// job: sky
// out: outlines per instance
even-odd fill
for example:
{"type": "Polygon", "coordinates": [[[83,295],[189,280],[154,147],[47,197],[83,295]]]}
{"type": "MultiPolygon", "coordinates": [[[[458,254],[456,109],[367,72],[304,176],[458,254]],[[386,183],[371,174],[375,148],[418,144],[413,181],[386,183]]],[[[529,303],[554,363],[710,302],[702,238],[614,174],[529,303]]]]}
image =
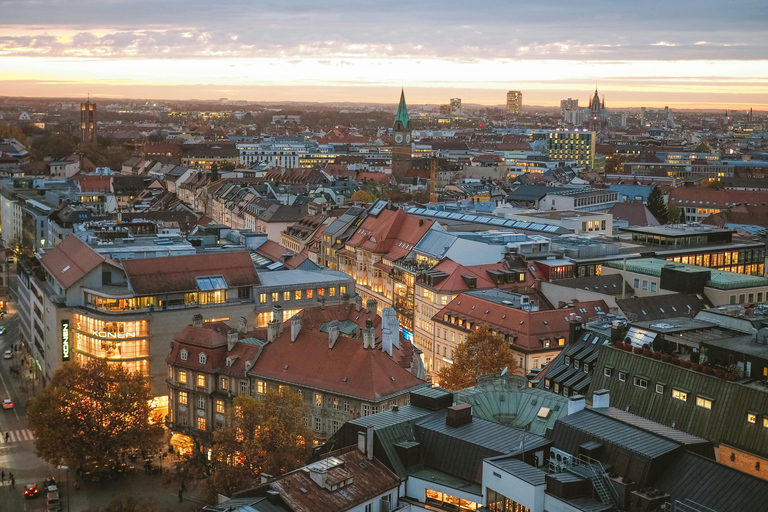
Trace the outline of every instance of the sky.
{"type": "Polygon", "coordinates": [[[0,95],[64,97],[178,99],[220,99],[261,101],[376,102],[396,103],[402,86],[410,105],[447,103],[454,96],[469,104],[502,105],[508,90],[522,90],[524,105],[553,106],[571,96],[586,105],[596,86],[609,107],[654,107],[768,110],[768,0],[583,0],[408,1],[332,0],[325,2],[302,0],[230,0],[220,3],[207,0],[133,0],[0,0],[0,95]]]}

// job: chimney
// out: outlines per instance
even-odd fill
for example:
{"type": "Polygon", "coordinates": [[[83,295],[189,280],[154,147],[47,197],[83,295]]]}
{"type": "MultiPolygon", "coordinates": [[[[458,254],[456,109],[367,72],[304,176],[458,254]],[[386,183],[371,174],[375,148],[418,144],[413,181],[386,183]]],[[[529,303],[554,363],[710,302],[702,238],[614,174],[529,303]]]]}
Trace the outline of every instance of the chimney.
{"type": "Polygon", "coordinates": [[[370,318],[366,320],[366,326],[363,332],[364,349],[373,349],[375,345],[375,330],[372,325],[372,321],[370,318]]]}
{"type": "Polygon", "coordinates": [[[471,405],[466,403],[463,403],[447,408],[446,425],[450,427],[458,427],[472,422],[471,405]]]}
{"type": "Polygon", "coordinates": [[[383,309],[382,316],[382,350],[386,352],[391,358],[393,350],[393,347],[399,347],[399,330],[400,326],[394,308],[388,307],[383,309]]]}
{"type": "Polygon", "coordinates": [[[608,408],[610,403],[609,396],[609,390],[605,389],[594,391],[593,395],[593,399],[592,408],[608,408]]]}
{"type": "Polygon", "coordinates": [[[246,318],[241,316],[239,320],[238,329],[239,333],[247,333],[248,330],[246,318]]]}
{"type": "Polygon", "coordinates": [[[192,321],[192,325],[196,327],[202,327],[203,323],[203,316],[200,314],[194,314],[193,317],[192,321]]]}
{"type": "Polygon", "coordinates": [[[571,344],[575,343],[578,338],[583,330],[582,317],[578,316],[574,313],[570,313],[569,320],[569,334],[568,343],[571,344]]]}
{"type": "Polygon", "coordinates": [[[239,332],[233,329],[227,333],[227,350],[229,351],[233,350],[233,349],[239,338],[238,333],[239,332]]]}
{"type": "Polygon", "coordinates": [[[358,294],[357,294],[354,299],[355,307],[355,309],[358,313],[362,308],[362,297],[358,294]]]}
{"type": "Polygon", "coordinates": [[[338,338],[340,330],[340,324],[338,320],[332,320],[329,325],[329,349],[333,348],[338,338]]]}
{"type": "Polygon", "coordinates": [[[260,482],[262,484],[266,483],[273,478],[272,475],[265,473],[263,473],[263,472],[259,474],[260,482]]]}
{"type": "Polygon", "coordinates": [[[274,320],[268,323],[268,333],[267,337],[269,342],[273,342],[280,334],[280,327],[282,324],[274,320]]]}
{"type": "Polygon", "coordinates": [[[370,425],[366,427],[366,456],[368,460],[372,460],[374,457],[373,449],[374,449],[374,427],[370,425]]]}
{"type": "Polygon", "coordinates": [[[582,395],[574,395],[569,397],[567,414],[569,415],[574,414],[581,411],[585,409],[586,401],[585,397],[582,395]]]}
{"type": "Polygon", "coordinates": [[[325,308],[325,297],[323,296],[318,296],[317,301],[319,306],[323,311],[325,308]]]}
{"type": "Polygon", "coordinates": [[[298,313],[291,318],[291,342],[294,343],[299,334],[301,330],[302,326],[302,316],[298,313]]]}
{"type": "Polygon", "coordinates": [[[358,431],[358,441],[357,446],[359,451],[364,454],[366,453],[366,432],[361,430],[362,431],[358,431]]]}
{"type": "Polygon", "coordinates": [[[273,305],[273,322],[278,322],[278,334],[283,334],[283,310],[282,306],[278,305],[273,305]]]}
{"type": "Polygon", "coordinates": [[[366,302],[366,311],[369,313],[373,312],[375,315],[377,312],[377,301],[374,299],[368,299],[366,302]]]}

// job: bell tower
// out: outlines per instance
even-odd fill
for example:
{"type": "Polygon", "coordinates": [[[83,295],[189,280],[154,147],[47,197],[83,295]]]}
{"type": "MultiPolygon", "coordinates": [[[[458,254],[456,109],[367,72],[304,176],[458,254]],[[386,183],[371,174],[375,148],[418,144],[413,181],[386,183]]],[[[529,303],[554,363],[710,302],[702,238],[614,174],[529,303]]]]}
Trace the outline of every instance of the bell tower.
{"type": "Polygon", "coordinates": [[[411,127],[403,90],[401,90],[401,97],[393,127],[394,143],[392,147],[391,170],[396,179],[404,177],[412,165],[411,134],[411,127]]]}

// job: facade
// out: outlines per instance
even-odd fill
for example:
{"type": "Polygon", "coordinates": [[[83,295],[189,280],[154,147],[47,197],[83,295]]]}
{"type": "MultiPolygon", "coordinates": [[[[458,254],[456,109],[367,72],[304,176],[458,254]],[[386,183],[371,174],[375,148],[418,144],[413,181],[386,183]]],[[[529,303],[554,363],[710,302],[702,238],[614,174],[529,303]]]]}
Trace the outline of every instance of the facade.
{"type": "Polygon", "coordinates": [[[453,363],[455,350],[473,330],[484,327],[505,337],[518,358],[517,372],[524,375],[552,361],[565,346],[570,334],[570,313],[587,318],[596,318],[599,313],[607,313],[608,307],[603,300],[574,303],[570,308],[543,310],[531,302],[529,296],[492,289],[461,293],[433,317],[435,328],[435,369],[453,363]]]}
{"type": "Polygon", "coordinates": [[[391,167],[393,175],[398,178],[404,177],[411,168],[412,164],[411,126],[403,91],[401,91],[401,97],[394,123],[393,128],[394,145],[392,147],[392,162],[391,167]]]}
{"type": "Polygon", "coordinates": [[[80,108],[80,124],[81,142],[94,143],[97,141],[97,127],[96,104],[89,101],[81,103],[80,108]]]}
{"type": "Polygon", "coordinates": [[[560,101],[560,105],[561,115],[565,115],[565,112],[578,110],[578,99],[567,98],[569,99],[564,99],[560,101]]]}
{"type": "Polygon", "coordinates": [[[513,115],[522,115],[522,91],[508,91],[506,98],[506,113],[513,115]]]}
{"type": "Polygon", "coordinates": [[[359,302],[332,306],[313,306],[293,315],[283,323],[283,310],[276,306],[274,318],[265,329],[249,330],[244,318],[235,330],[223,322],[205,323],[199,315],[176,335],[168,358],[169,412],[167,424],[178,435],[177,444],[210,446],[214,429],[222,427],[237,394],[263,395],[268,389],[287,390],[301,395],[306,407],[306,422],[320,440],[325,440],[349,420],[408,404],[408,391],[427,385],[421,378],[423,368],[411,344],[401,335],[393,310],[387,308],[383,318],[376,314],[376,306],[372,301],[363,309],[359,302]]]}
{"type": "Polygon", "coordinates": [[[594,168],[595,162],[595,147],[596,139],[594,131],[580,131],[576,129],[575,130],[551,131],[546,135],[547,149],[547,155],[551,160],[562,161],[572,161],[578,164],[594,168]]]}

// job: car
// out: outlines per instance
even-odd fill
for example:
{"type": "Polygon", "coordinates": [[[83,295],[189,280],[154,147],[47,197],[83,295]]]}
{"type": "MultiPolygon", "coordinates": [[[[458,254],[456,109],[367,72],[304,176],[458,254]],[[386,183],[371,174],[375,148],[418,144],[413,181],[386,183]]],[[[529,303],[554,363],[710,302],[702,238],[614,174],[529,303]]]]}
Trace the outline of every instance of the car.
{"type": "Polygon", "coordinates": [[[3,409],[13,409],[14,405],[11,399],[4,399],[2,405],[3,409]]]}
{"type": "Polygon", "coordinates": [[[33,498],[37,497],[39,493],[39,489],[35,483],[31,483],[33,484],[27,484],[25,487],[24,494],[25,498],[33,498]]]}
{"type": "Polygon", "coordinates": [[[4,359],[12,359],[13,356],[12,352],[13,351],[9,349],[4,352],[4,359]]]}
{"type": "Polygon", "coordinates": [[[0,335],[3,335],[4,334],[6,329],[5,326],[0,326],[0,335]]]}

